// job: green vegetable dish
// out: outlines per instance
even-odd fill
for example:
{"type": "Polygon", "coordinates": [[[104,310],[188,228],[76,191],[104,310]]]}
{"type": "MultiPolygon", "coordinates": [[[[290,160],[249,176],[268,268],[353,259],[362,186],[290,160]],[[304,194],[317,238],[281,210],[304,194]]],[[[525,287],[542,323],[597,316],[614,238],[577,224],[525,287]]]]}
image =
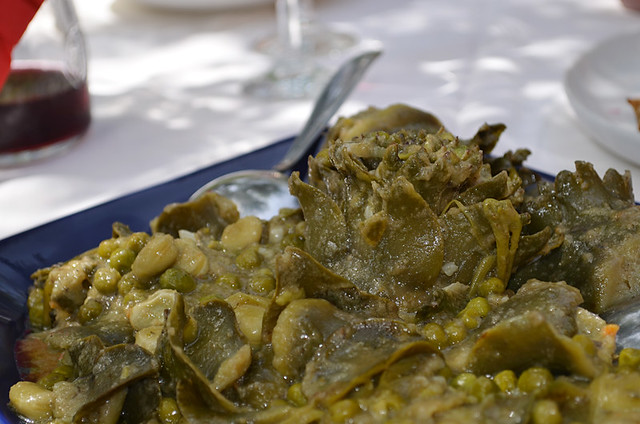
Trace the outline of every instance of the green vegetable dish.
{"type": "Polygon", "coordinates": [[[254,217],[239,217],[234,203],[212,192],[190,203],[168,205],[151,223],[150,234],[133,232],[123,223],[113,224],[113,237],[69,261],[36,271],[28,302],[31,331],[15,347],[23,379],[10,389],[10,404],[25,421],[37,423],[260,423],[636,423],[640,414],[640,350],[616,347],[617,326],[604,321],[599,315],[640,293],[640,210],[634,203],[629,175],[610,170],[601,178],[589,163],[577,162],[575,172],[563,171],[550,183],[521,166],[529,152],[523,149],[497,157],[488,157],[505,126],[484,124],[470,140],[452,136],[433,115],[398,104],[385,109],[372,108],[336,122],[321,153],[309,160],[308,184],[294,172],[289,189],[299,200],[301,209],[285,209],[267,221],[254,217]]]}

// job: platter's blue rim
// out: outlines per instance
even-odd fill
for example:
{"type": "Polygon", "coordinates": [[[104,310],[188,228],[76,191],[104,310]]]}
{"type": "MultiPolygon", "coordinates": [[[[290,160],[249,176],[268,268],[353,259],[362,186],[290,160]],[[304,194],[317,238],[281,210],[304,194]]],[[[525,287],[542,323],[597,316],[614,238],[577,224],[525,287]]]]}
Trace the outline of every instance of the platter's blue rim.
{"type": "MultiPolygon", "coordinates": [[[[117,221],[127,224],[133,231],[149,231],[149,221],[160,213],[167,204],[187,201],[190,195],[207,182],[227,173],[244,169],[270,169],[284,156],[293,138],[288,138],[241,156],[206,168],[176,179],[130,194],[10,237],[0,241],[0,424],[20,424],[19,419],[8,406],[8,395],[10,387],[19,380],[14,355],[14,342],[25,332],[26,302],[28,290],[32,283],[30,276],[37,269],[66,260],[94,247],[101,241],[111,236],[111,225],[117,221]]],[[[302,165],[295,170],[306,173],[306,168],[302,165]]]]}

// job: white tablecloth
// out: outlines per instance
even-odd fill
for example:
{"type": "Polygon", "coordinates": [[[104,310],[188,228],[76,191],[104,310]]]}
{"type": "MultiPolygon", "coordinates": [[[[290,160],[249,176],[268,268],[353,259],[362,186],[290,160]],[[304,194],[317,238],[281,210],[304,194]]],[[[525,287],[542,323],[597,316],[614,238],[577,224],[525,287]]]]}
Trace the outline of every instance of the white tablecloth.
{"type": "MultiPolygon", "coordinates": [[[[94,122],[83,141],[62,155],[21,167],[0,169],[0,240],[66,215],[179,176],[266,145],[297,132],[311,109],[311,100],[259,101],[242,95],[242,84],[267,69],[270,59],[252,49],[255,41],[271,33],[275,26],[273,5],[231,10],[203,12],[165,11],[142,6],[133,0],[75,0],[90,51],[90,89],[94,122]]],[[[382,107],[399,101],[434,112],[456,136],[470,137],[483,122],[507,124],[497,152],[528,146],[533,152],[527,165],[551,173],[572,168],[576,159],[593,162],[600,173],[610,167],[633,172],[635,187],[640,188],[640,168],[609,153],[593,141],[573,113],[565,97],[562,81],[567,68],[583,53],[607,37],[640,28],[640,14],[624,9],[618,0],[316,0],[316,21],[350,31],[363,40],[378,40],[385,50],[338,114],[350,114],[370,105],[382,107]]],[[[333,67],[342,57],[328,57],[325,62],[333,67]]]]}

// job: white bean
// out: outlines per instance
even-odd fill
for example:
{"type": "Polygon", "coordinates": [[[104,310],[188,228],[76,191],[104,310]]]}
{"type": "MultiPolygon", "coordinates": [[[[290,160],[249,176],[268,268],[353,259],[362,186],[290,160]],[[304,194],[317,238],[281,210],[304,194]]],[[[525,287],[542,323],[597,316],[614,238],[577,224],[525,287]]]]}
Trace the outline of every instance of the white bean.
{"type": "Polygon", "coordinates": [[[149,279],[154,276],[159,274],[171,266],[177,259],[179,251],[171,235],[158,233],[153,235],[145,246],[141,249],[133,263],[131,268],[134,275],[144,281],[149,279]]]}
{"type": "Polygon", "coordinates": [[[207,257],[196,245],[194,241],[187,239],[176,239],[175,243],[179,251],[175,266],[181,269],[195,277],[205,274],[208,270],[209,266],[207,257]]]}
{"type": "Polygon", "coordinates": [[[222,245],[226,248],[235,250],[239,250],[255,242],[256,243],[261,240],[263,227],[262,222],[260,219],[254,216],[248,216],[240,219],[234,223],[227,226],[222,233],[221,240],[222,245]]]}
{"type": "Polygon", "coordinates": [[[9,393],[10,402],[13,408],[21,415],[31,420],[38,421],[44,420],[52,418],[53,406],[53,392],[36,383],[25,381],[20,381],[11,387],[9,393]]]}
{"type": "Polygon", "coordinates": [[[147,299],[137,304],[131,308],[129,315],[129,321],[134,329],[139,330],[149,327],[156,326],[162,326],[164,322],[164,310],[170,310],[175,305],[177,293],[175,290],[166,289],[162,289],[157,291],[147,299]]]}

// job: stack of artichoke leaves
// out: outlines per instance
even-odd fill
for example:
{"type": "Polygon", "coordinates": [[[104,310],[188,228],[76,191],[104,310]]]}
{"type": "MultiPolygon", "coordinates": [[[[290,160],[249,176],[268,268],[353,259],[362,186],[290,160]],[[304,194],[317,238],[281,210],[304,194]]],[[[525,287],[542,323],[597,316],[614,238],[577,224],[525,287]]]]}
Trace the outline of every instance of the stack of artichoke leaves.
{"type": "MultiPolygon", "coordinates": [[[[485,125],[469,140],[453,136],[431,115],[400,104],[381,110],[373,108],[337,122],[320,154],[310,158],[308,179],[293,173],[289,189],[299,199],[300,211],[284,211],[270,221],[250,221],[263,234],[253,241],[275,283],[261,292],[242,283],[223,289],[213,288],[225,271],[244,269],[234,257],[229,227],[248,224],[227,200],[212,193],[192,203],[170,206],[153,222],[149,244],[163,236],[179,247],[188,241],[207,261],[206,271],[190,271],[196,284],[186,289],[162,285],[166,267],[178,268],[180,254],[161,269],[143,273],[136,257],[130,272],[143,296],[122,302],[126,317],[105,311],[77,325],[79,312],[47,292],[55,268],[35,274],[42,296],[30,296],[31,310],[45,310],[45,317],[32,319],[35,332],[20,343],[27,356],[43,350],[60,356],[72,371],[50,389],[55,407],[46,417],[61,422],[257,422],[509,422],[632,422],[640,413],[640,357],[615,351],[616,326],[605,322],[599,315],[640,293],[640,213],[633,200],[629,175],[610,170],[601,178],[588,163],[576,162],[576,171],[562,171],[552,183],[523,167],[528,151],[509,152],[500,157],[489,156],[505,126],[485,125]],[[280,243],[272,256],[265,255],[276,219],[302,231],[297,243],[280,243]],[[239,311],[258,310],[257,321],[249,321],[239,311]],[[140,323],[141,304],[144,308],[154,325],[140,323]],[[138,341],[154,328],[153,344],[138,341]],[[162,412],[167,404],[176,405],[171,416],[162,412]]],[[[85,272],[85,287],[97,267],[91,252],[74,259],[85,272]]],[[[92,289],[87,287],[77,305],[87,303],[92,289]]],[[[133,237],[122,227],[113,238],[133,237]]],[[[109,298],[112,303],[124,294],[118,291],[109,298]]]]}

